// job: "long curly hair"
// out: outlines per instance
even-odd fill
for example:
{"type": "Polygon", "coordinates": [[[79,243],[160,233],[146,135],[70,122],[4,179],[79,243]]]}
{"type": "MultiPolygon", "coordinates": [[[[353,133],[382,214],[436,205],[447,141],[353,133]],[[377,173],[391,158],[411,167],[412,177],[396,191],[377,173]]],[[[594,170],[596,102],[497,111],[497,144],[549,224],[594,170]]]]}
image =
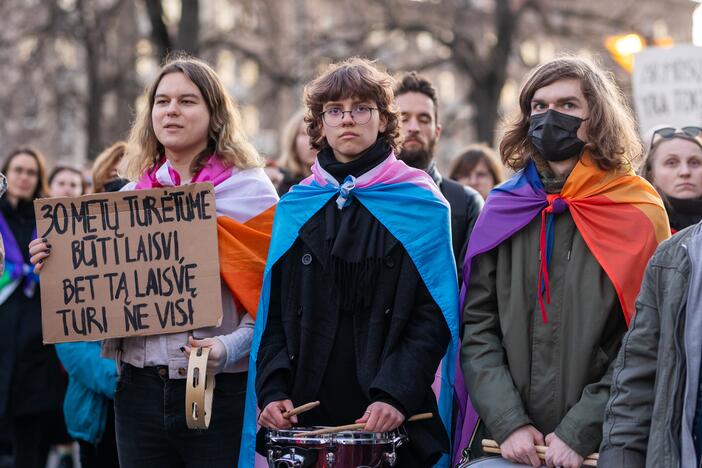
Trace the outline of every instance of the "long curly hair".
{"type": "Polygon", "coordinates": [[[536,91],[557,81],[567,79],[576,79],[580,81],[582,92],[587,101],[589,109],[588,143],[586,147],[599,167],[604,170],[612,170],[624,167],[636,168],[642,156],[643,151],[632,112],[622,92],[615,82],[613,76],[591,60],[580,57],[565,56],[550,61],[533,70],[521,88],[519,99],[519,113],[506,127],[506,131],[499,146],[502,162],[516,171],[525,167],[531,157],[537,153],[528,136],[531,107],[531,102],[536,91]]]}
{"type": "Polygon", "coordinates": [[[198,59],[182,55],[177,55],[167,59],[156,78],[143,94],[147,104],[138,115],[131,130],[123,163],[125,176],[132,180],[137,180],[146,170],[155,166],[164,155],[164,146],[157,140],[152,123],[152,112],[156,91],[160,82],[165,75],[172,73],[182,73],[196,85],[202,95],[210,113],[208,149],[193,160],[190,170],[194,174],[203,167],[209,155],[214,152],[227,164],[243,169],[264,166],[263,160],[251,143],[249,143],[243,128],[241,116],[218,75],[208,64],[198,59]]]}
{"type": "Polygon", "coordinates": [[[400,114],[394,103],[394,79],[387,73],[379,70],[370,60],[354,57],[342,62],[330,65],[326,71],[305,86],[304,91],[304,101],[307,107],[305,118],[312,147],[318,150],[322,150],[328,146],[327,138],[322,135],[322,118],[321,114],[325,103],[350,98],[372,101],[376,103],[380,117],[387,122],[385,131],[378,135],[385,137],[395,152],[399,152],[402,141],[399,128],[400,114]]]}

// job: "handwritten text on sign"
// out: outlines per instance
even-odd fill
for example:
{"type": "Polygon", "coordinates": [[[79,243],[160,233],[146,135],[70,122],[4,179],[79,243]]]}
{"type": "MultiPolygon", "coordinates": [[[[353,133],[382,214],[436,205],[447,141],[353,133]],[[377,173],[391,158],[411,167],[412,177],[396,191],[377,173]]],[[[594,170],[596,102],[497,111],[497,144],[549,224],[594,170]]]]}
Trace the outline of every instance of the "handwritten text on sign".
{"type": "Polygon", "coordinates": [[[45,237],[51,246],[51,255],[41,272],[42,323],[44,343],[92,340],[139,335],[148,335],[189,330],[218,324],[222,317],[215,207],[213,185],[200,183],[179,187],[91,195],[75,198],[40,199],[34,202],[38,237],[45,237]]]}
{"type": "Polygon", "coordinates": [[[633,96],[641,133],[646,134],[653,126],[664,125],[678,127],[702,125],[702,48],[686,44],[668,48],[649,48],[639,53],[635,57],[632,81],[633,96]]]}

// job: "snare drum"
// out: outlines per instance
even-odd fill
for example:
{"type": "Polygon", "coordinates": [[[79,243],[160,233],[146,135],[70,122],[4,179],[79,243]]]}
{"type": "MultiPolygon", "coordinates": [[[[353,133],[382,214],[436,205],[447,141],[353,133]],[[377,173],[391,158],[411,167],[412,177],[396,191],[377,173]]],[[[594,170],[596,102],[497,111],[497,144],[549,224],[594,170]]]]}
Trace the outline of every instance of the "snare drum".
{"type": "Polygon", "coordinates": [[[386,433],[373,433],[357,431],[348,431],[309,437],[298,437],[294,435],[319,429],[322,427],[311,427],[307,428],[295,428],[288,430],[268,430],[266,437],[267,460],[270,468],[369,468],[394,467],[396,460],[396,449],[406,440],[406,436],[401,434],[397,431],[386,433]]]}

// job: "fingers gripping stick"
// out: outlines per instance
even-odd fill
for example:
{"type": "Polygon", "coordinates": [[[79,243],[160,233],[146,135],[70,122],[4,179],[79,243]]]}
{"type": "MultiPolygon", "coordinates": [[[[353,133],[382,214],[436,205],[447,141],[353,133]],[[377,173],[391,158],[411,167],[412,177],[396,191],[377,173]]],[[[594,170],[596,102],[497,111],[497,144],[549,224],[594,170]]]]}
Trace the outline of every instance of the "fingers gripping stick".
{"type": "Polygon", "coordinates": [[[212,410],[213,392],[215,385],[214,374],[207,374],[207,364],[210,348],[201,348],[192,348],[189,360],[186,384],[185,407],[187,425],[189,429],[207,429],[210,423],[212,410]]]}

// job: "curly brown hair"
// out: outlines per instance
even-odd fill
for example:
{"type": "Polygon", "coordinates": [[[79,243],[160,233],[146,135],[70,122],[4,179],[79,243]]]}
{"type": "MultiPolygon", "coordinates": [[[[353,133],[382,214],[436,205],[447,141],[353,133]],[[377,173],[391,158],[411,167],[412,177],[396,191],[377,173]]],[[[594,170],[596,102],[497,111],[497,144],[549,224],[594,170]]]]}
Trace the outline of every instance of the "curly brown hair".
{"type": "Polygon", "coordinates": [[[353,57],[342,62],[330,65],[326,71],[305,86],[304,91],[304,101],[307,107],[305,118],[312,147],[318,150],[322,150],[328,146],[327,138],[322,135],[322,118],[321,114],[325,103],[350,98],[373,101],[377,106],[380,117],[387,122],[385,131],[379,134],[387,139],[393,149],[397,154],[401,146],[401,139],[399,126],[400,114],[394,103],[394,95],[393,91],[394,79],[387,73],[378,69],[374,62],[357,57],[353,57]]]}
{"type": "Polygon", "coordinates": [[[499,146],[502,162],[516,171],[525,167],[532,156],[537,153],[528,136],[531,107],[531,102],[536,91],[557,81],[567,79],[576,79],[580,81],[582,92],[589,106],[588,149],[593,159],[602,170],[613,170],[628,166],[635,169],[643,153],[632,112],[622,92],[615,82],[613,76],[594,62],[586,58],[566,56],[554,59],[534,69],[521,88],[519,99],[519,113],[513,121],[507,124],[505,133],[499,146]]]}

